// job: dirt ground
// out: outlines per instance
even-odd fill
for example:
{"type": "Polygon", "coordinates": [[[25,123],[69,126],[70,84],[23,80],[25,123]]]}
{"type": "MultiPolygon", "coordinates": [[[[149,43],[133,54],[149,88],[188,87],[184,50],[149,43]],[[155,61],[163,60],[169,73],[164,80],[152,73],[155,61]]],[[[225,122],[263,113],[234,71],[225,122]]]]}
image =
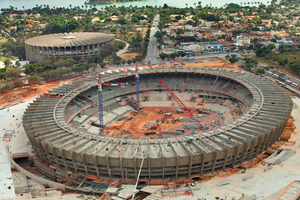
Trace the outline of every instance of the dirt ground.
{"type": "MultiPolygon", "coordinates": [[[[156,108],[150,107],[152,108],[145,108],[135,115],[131,113],[125,115],[121,121],[117,121],[113,122],[110,126],[106,127],[104,132],[107,136],[114,137],[127,137],[139,139],[142,138],[156,138],[156,137],[160,138],[158,127],[150,128],[150,124],[153,125],[160,124],[161,131],[175,131],[183,128],[179,125],[183,123],[178,121],[173,124],[171,120],[175,119],[190,118],[187,113],[176,113],[175,107],[173,108],[156,108]],[[172,113],[172,116],[168,116],[164,118],[164,113],[172,113]],[[162,114],[158,113],[159,110],[162,110],[162,114]],[[154,130],[157,134],[152,134],[154,130]],[[150,135],[145,135],[146,132],[150,135]]],[[[214,113],[213,113],[203,116],[205,122],[211,121],[210,122],[219,120],[214,116],[214,113]]],[[[209,130],[216,128],[208,123],[204,124],[200,123],[204,126],[209,130]]],[[[197,114],[197,111],[191,110],[194,115],[197,114]]],[[[189,134],[189,132],[185,130],[185,134],[189,134]]],[[[190,124],[185,122],[184,124],[190,124]]]]}
{"type": "Polygon", "coordinates": [[[34,85],[27,86],[20,88],[15,88],[13,91],[3,94],[0,95],[0,107],[16,102],[24,100],[24,99],[38,95],[38,93],[41,94],[53,87],[54,87],[64,82],[65,82],[75,79],[73,78],[71,79],[64,79],[60,81],[56,81],[51,83],[39,85],[38,84],[34,85]]]}
{"type": "Polygon", "coordinates": [[[140,54],[134,53],[125,53],[123,54],[118,55],[123,59],[121,60],[128,60],[134,58],[138,55],[140,54]]]}
{"type": "MultiPolygon", "coordinates": [[[[157,124],[157,120],[160,125],[161,131],[172,130],[170,131],[175,131],[181,127],[179,125],[175,123],[171,123],[171,119],[180,118],[180,117],[187,118],[189,116],[185,113],[181,113],[179,114],[175,113],[175,108],[173,109],[162,109],[164,113],[172,113],[172,117],[167,117],[163,124],[162,121],[164,114],[159,114],[158,109],[152,108],[146,108],[142,110],[135,116],[131,114],[126,115],[123,119],[124,120],[114,122],[111,126],[106,128],[106,129],[110,129],[110,127],[115,131],[111,132],[113,131],[106,131],[107,135],[111,136],[122,137],[126,136],[130,131],[129,135],[133,138],[142,138],[144,137],[144,133],[147,132],[151,133],[153,131],[158,132],[157,128],[153,129],[146,128],[145,125],[149,123],[152,123],[157,124]],[[131,116],[133,118],[129,120],[128,120],[131,116]]],[[[151,135],[150,138],[155,138],[155,135],[151,135]]]]}
{"type": "Polygon", "coordinates": [[[0,37],[0,44],[1,44],[7,41],[8,40],[4,37],[0,37]]]}
{"type": "MultiPolygon", "coordinates": [[[[207,59],[195,60],[194,63],[189,63],[191,64],[184,62],[180,62],[180,64],[179,66],[183,64],[188,67],[195,67],[193,66],[200,67],[215,67],[219,68],[223,66],[224,65],[224,61],[220,59],[216,58],[209,58],[211,59],[207,59]]],[[[239,68],[238,65],[234,64],[232,64],[229,62],[227,62],[224,67],[224,68],[231,69],[241,69],[243,68],[239,68]]],[[[179,62],[174,62],[177,63],[179,62]]]]}

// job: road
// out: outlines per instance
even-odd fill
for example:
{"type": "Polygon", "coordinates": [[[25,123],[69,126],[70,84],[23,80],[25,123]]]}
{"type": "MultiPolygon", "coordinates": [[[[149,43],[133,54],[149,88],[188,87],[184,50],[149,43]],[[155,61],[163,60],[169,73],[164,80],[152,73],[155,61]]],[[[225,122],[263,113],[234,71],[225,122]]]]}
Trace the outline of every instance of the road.
{"type": "Polygon", "coordinates": [[[155,34],[159,29],[157,26],[158,26],[160,18],[159,14],[157,14],[154,19],[153,24],[153,26],[151,27],[149,43],[148,50],[147,54],[146,59],[147,62],[156,63],[157,61],[157,38],[154,36],[155,34]]]}

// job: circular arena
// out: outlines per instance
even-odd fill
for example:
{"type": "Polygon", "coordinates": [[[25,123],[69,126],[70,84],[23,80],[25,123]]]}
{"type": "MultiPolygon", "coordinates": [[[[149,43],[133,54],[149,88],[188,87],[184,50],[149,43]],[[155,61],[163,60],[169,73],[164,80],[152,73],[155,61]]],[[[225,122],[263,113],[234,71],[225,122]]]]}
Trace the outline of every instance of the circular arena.
{"type": "Polygon", "coordinates": [[[106,83],[128,83],[128,86],[115,87],[103,86],[104,131],[100,136],[99,131],[97,75],[87,76],[62,85],[52,90],[49,94],[36,99],[27,109],[23,117],[23,125],[37,155],[35,162],[36,166],[42,173],[51,178],[65,178],[73,173],[105,178],[136,178],[141,166],[141,176],[147,179],[186,178],[196,177],[206,173],[213,173],[220,169],[235,167],[256,157],[277,141],[281,136],[292,109],[292,102],[290,96],[285,90],[268,79],[240,70],[223,70],[208,99],[207,95],[219,73],[219,69],[212,68],[184,67],[167,68],[139,67],[140,75],[140,104],[143,109],[135,111],[136,95],[134,68],[113,69],[102,71],[102,81],[106,83]],[[196,120],[192,120],[187,114],[181,111],[179,106],[159,82],[163,79],[180,100],[189,108],[196,120]],[[206,99],[205,111],[201,111],[202,105],[206,99]]]}
{"type": "Polygon", "coordinates": [[[26,59],[29,61],[35,61],[33,62],[42,61],[45,57],[54,56],[65,56],[69,58],[74,55],[77,55],[83,58],[87,58],[91,55],[100,54],[101,49],[104,45],[109,44],[113,45],[114,41],[114,35],[96,32],[77,32],[73,33],[64,33],[44,35],[31,38],[25,41],[25,45],[26,59]]]}

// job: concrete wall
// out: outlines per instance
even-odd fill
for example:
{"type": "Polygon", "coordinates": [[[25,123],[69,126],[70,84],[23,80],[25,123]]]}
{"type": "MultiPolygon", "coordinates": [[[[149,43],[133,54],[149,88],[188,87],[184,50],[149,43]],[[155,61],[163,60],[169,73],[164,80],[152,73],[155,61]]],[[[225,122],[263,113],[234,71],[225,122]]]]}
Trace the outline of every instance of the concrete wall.
{"type": "Polygon", "coordinates": [[[61,188],[64,192],[65,190],[65,185],[49,180],[43,178],[35,175],[29,172],[21,167],[10,157],[9,158],[11,163],[15,168],[16,166],[16,169],[26,176],[42,184],[47,185],[52,188],[61,188]]]}

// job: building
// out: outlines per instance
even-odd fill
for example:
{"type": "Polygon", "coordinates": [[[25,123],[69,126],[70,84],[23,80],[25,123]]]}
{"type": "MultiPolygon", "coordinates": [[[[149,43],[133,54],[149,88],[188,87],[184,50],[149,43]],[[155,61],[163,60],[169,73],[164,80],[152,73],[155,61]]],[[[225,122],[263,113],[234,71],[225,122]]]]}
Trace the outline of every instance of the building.
{"type": "Polygon", "coordinates": [[[232,40],[237,44],[234,45],[239,46],[245,46],[250,45],[250,41],[251,42],[249,37],[246,37],[242,35],[238,36],[237,35],[235,39],[233,36],[232,40]]]}
{"type": "MultiPolygon", "coordinates": [[[[204,129],[200,127],[196,129],[184,128],[184,133],[175,131],[176,137],[164,132],[166,138],[144,138],[143,131],[140,138],[134,138],[131,134],[115,136],[99,134],[99,128],[88,124],[89,120],[99,121],[94,113],[98,111],[96,104],[98,98],[97,75],[82,77],[71,83],[65,83],[49,92],[48,96],[43,95],[32,102],[26,110],[22,119],[23,126],[36,153],[35,167],[49,178],[65,179],[70,173],[95,176],[100,177],[136,179],[143,160],[140,176],[146,179],[172,179],[197,177],[205,173],[212,173],[232,167],[237,167],[242,163],[250,161],[274,144],[281,136],[293,106],[290,96],[284,89],[268,79],[241,71],[224,69],[223,73],[216,82],[210,103],[214,102],[219,103],[225,101],[230,105],[236,105],[240,116],[236,119],[216,128],[210,129],[217,121],[208,123],[204,120],[200,124],[210,126],[204,129]],[[187,135],[188,131],[196,131],[192,134],[187,135]]],[[[150,110],[159,105],[172,105],[172,101],[167,101],[168,93],[164,88],[158,86],[158,82],[163,77],[167,84],[175,91],[185,90],[184,94],[191,99],[196,92],[195,98],[204,98],[211,87],[210,85],[219,73],[219,69],[213,68],[191,68],[185,67],[166,69],[162,68],[140,69],[140,100],[147,96],[148,101],[141,101],[141,105],[149,105],[150,110]],[[181,85],[180,89],[175,85],[181,85]]],[[[132,87],[115,87],[112,91],[108,85],[103,87],[103,108],[106,113],[105,120],[108,125],[114,119],[122,117],[125,109],[132,110],[132,87]]],[[[103,83],[128,82],[131,86],[135,78],[123,68],[106,70],[102,72],[103,83]]],[[[132,119],[126,125],[133,124],[132,119]]],[[[179,106],[173,104],[174,109],[179,106]]]]}
{"type": "Polygon", "coordinates": [[[87,58],[91,55],[100,54],[101,49],[104,45],[109,44],[113,45],[114,41],[114,34],[107,34],[95,32],[79,32],[77,33],[66,33],[52,34],[34,37],[27,40],[25,42],[26,59],[31,62],[32,61],[36,62],[41,61],[47,57],[52,56],[61,56],[61,57],[65,56],[69,58],[73,56],[73,55],[77,55],[83,58],[87,58]]]}
{"type": "Polygon", "coordinates": [[[210,53],[216,53],[223,52],[224,50],[224,48],[222,44],[215,43],[211,43],[213,44],[206,45],[206,50],[210,53]]]}

